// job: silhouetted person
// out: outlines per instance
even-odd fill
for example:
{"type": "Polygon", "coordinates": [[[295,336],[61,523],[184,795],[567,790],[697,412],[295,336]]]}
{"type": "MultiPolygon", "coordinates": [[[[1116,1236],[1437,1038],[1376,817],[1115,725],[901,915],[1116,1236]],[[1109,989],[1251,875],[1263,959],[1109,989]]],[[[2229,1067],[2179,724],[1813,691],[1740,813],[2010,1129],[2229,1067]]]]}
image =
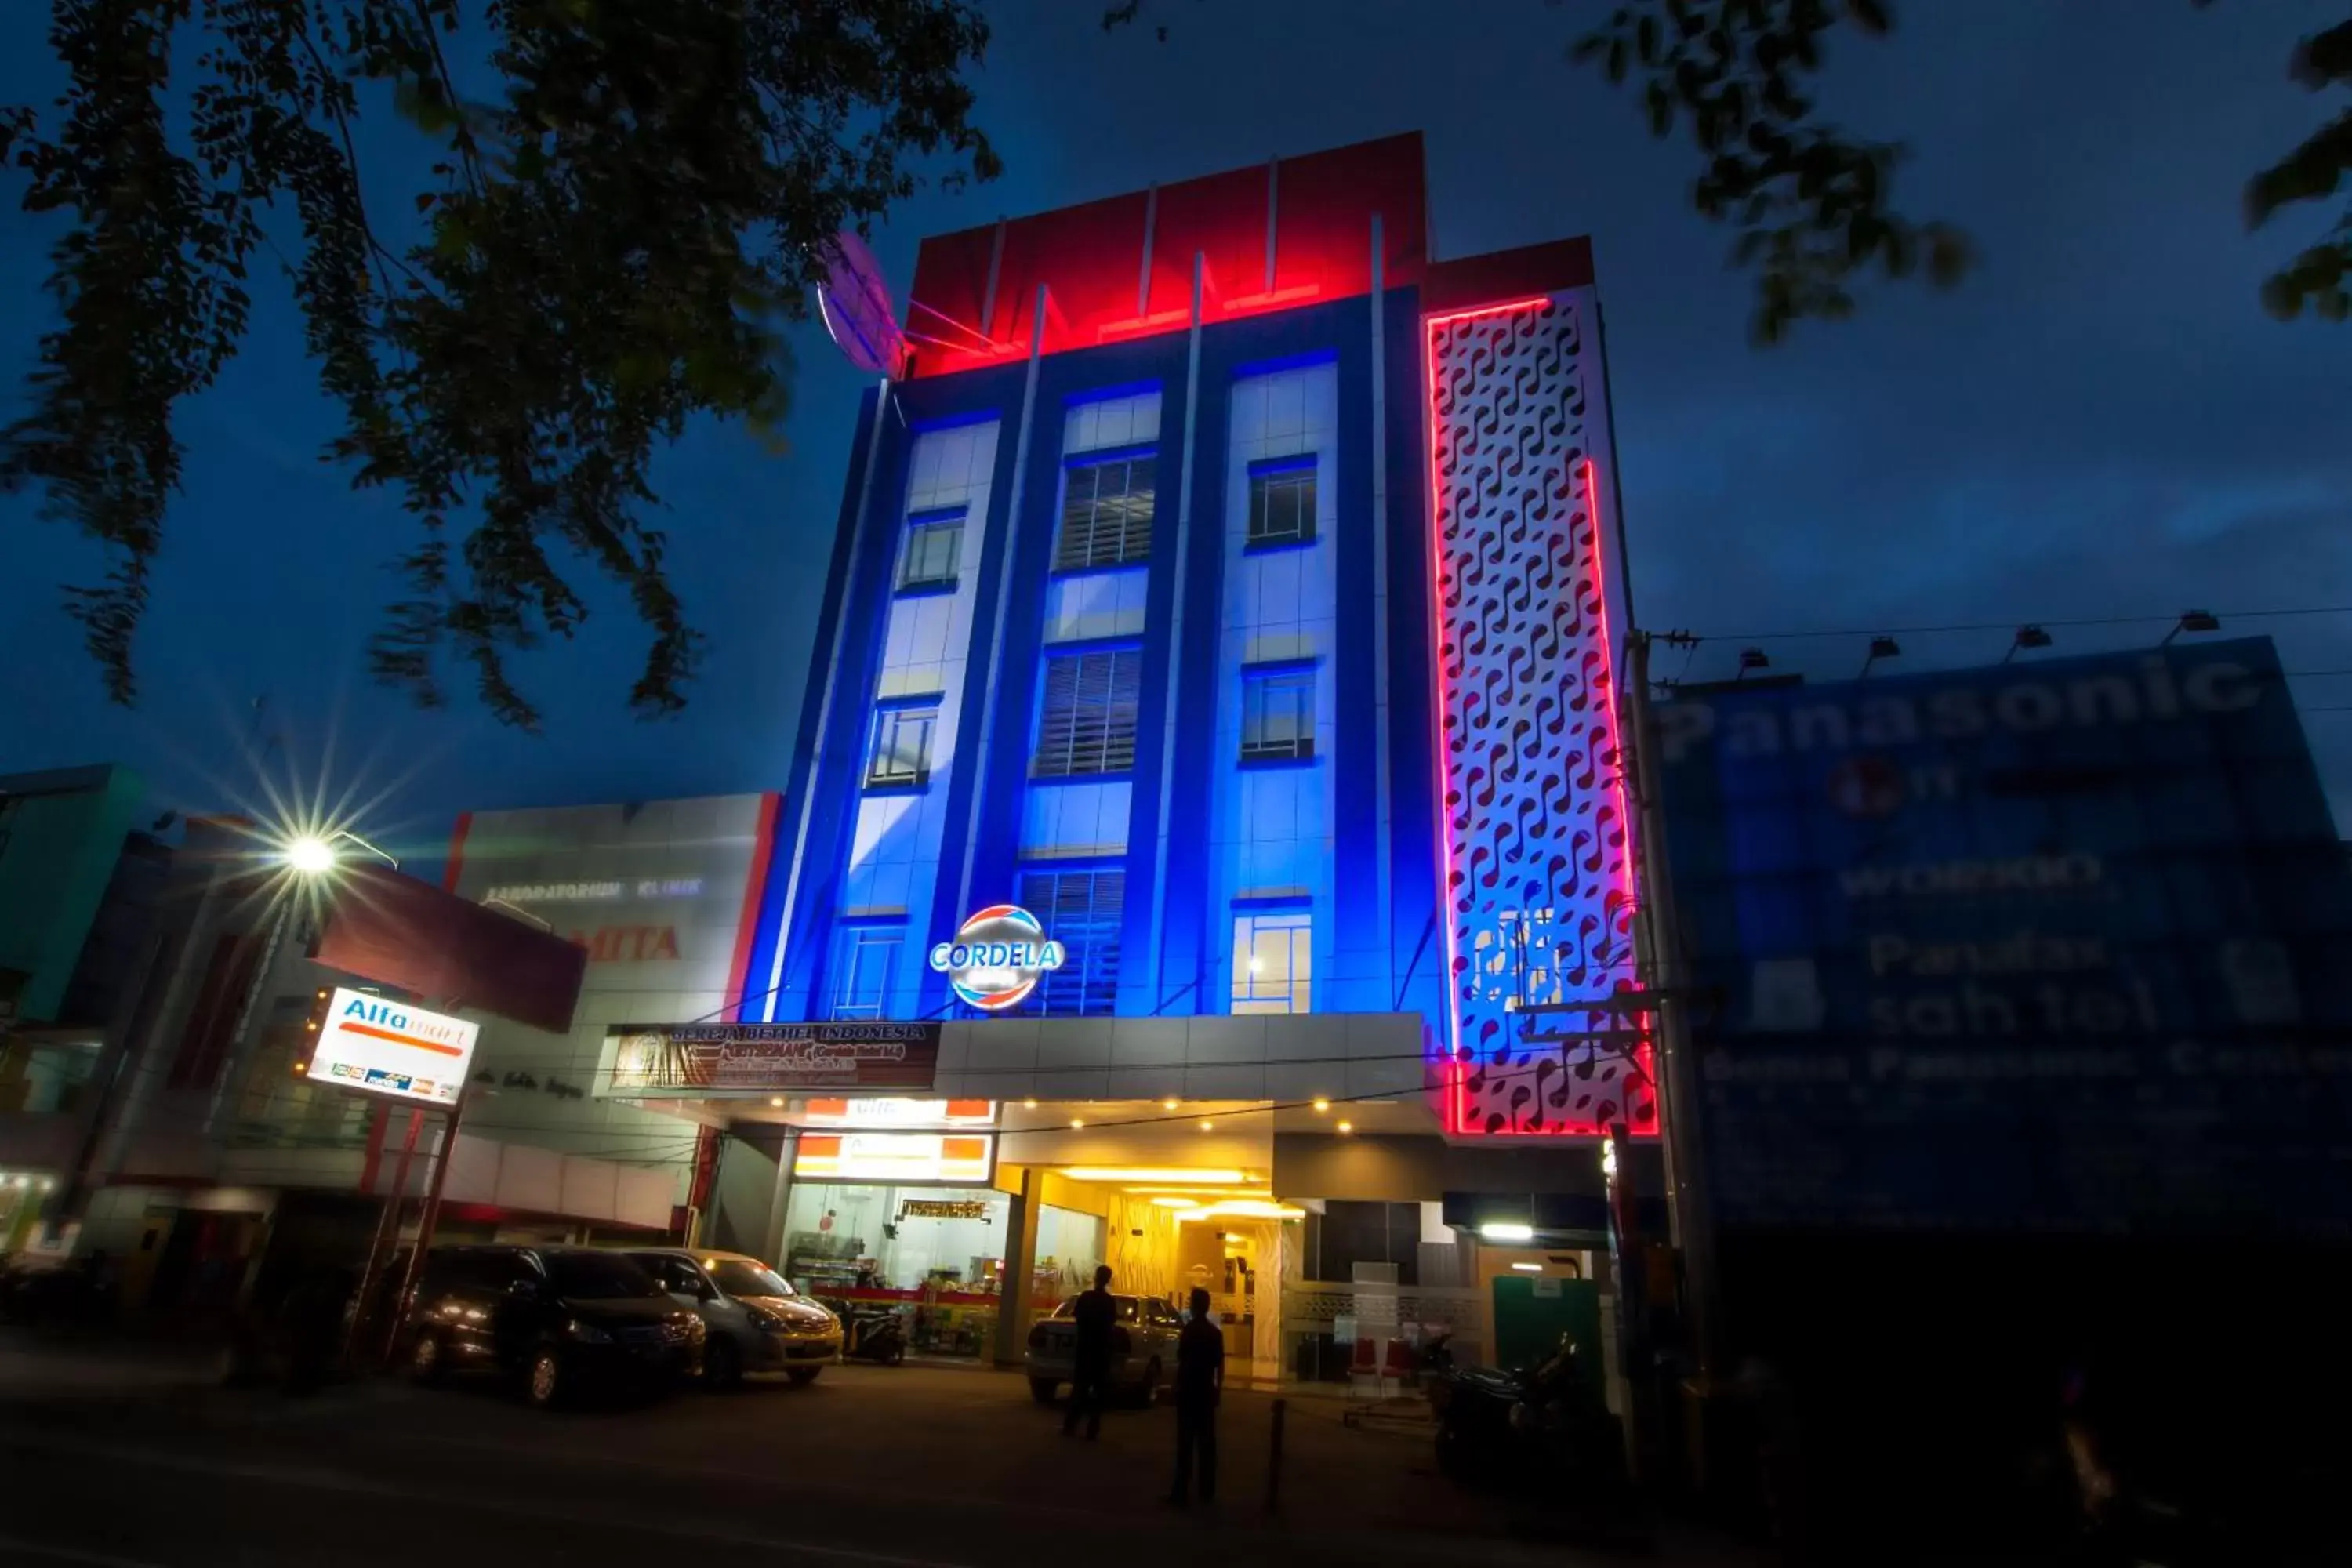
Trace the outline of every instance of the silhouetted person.
{"type": "Polygon", "coordinates": [[[1203,1504],[1214,1501],[1216,1477],[1215,1413],[1220,1400],[1224,1363],[1223,1332],[1210,1318],[1211,1298],[1207,1289],[1195,1288],[1190,1295],[1191,1317],[1180,1333],[1177,1359],[1177,1459],[1171,1500],[1179,1507],[1189,1507],[1197,1475],[1197,1495],[1203,1504]]]}
{"type": "Polygon", "coordinates": [[[1116,1305],[1108,1289],[1113,1275],[1108,1264],[1097,1268],[1094,1289],[1076,1297],[1073,1310],[1074,1334],[1073,1390],[1063,1429],[1066,1436],[1075,1432],[1082,1410],[1087,1417],[1088,1440],[1098,1437],[1110,1353],[1111,1331],[1116,1319],[1116,1305]]]}

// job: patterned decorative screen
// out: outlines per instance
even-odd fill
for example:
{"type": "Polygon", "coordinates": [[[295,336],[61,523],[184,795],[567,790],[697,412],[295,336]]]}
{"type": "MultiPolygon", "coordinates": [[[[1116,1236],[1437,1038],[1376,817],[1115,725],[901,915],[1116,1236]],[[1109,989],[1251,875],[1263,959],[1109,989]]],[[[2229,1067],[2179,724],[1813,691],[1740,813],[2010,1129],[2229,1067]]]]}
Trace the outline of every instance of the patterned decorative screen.
{"type": "Polygon", "coordinates": [[[1618,1038],[1641,1021],[1598,1010],[1528,1015],[1517,1009],[1599,996],[1634,984],[1631,849],[1620,765],[1593,466],[1598,421],[1588,424],[1588,384],[1599,382],[1576,300],[1557,296],[1425,318],[1430,410],[1444,870],[1451,1028],[1443,1112],[1455,1135],[1593,1135],[1621,1119],[1635,1132],[1655,1133],[1658,1121],[1648,1040],[1618,1038]]]}

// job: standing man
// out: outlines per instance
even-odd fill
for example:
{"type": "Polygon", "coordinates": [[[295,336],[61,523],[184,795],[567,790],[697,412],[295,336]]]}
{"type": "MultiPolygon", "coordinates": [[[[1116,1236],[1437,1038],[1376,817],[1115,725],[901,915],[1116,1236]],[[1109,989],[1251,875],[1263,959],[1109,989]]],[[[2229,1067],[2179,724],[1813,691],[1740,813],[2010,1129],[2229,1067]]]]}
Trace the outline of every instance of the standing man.
{"type": "Polygon", "coordinates": [[[1207,1289],[1195,1288],[1190,1295],[1190,1317],[1179,1337],[1177,1382],[1177,1461],[1171,1502],[1179,1507],[1190,1507],[1197,1457],[1198,1498],[1204,1504],[1214,1501],[1216,1473],[1215,1412],[1221,1397],[1224,1353],[1222,1331],[1211,1319],[1211,1297],[1207,1289]]]}
{"type": "Polygon", "coordinates": [[[1094,1288],[1077,1297],[1073,1309],[1075,1330],[1072,1394],[1063,1427],[1065,1436],[1075,1434],[1082,1407],[1087,1418],[1087,1438],[1091,1441],[1098,1438],[1110,1354],[1111,1331],[1116,1318],[1116,1305],[1108,1289],[1113,1276],[1108,1265],[1097,1267],[1094,1288]]]}

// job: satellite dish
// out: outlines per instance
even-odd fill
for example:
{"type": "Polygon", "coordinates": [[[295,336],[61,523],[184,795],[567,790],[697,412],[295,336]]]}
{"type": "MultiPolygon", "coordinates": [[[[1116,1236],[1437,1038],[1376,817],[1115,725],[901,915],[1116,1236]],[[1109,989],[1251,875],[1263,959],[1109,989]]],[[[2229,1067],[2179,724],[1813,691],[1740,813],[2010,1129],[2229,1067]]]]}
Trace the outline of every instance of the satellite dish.
{"type": "Polygon", "coordinates": [[[818,289],[820,310],[831,338],[848,362],[867,373],[896,376],[903,365],[907,349],[887,288],[871,251],[855,232],[844,230],[819,251],[828,275],[818,289]]]}

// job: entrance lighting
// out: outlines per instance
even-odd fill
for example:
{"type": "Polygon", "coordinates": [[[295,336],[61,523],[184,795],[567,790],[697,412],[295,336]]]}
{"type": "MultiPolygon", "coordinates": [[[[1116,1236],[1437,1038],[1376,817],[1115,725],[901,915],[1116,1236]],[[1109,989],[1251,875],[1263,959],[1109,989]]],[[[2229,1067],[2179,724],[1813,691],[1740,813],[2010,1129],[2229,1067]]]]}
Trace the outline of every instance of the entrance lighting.
{"type": "Polygon", "coordinates": [[[1153,1184],[1170,1185],[1242,1185],[1249,1182],[1247,1173],[1237,1169],[1199,1169],[1156,1167],[1063,1167],[1058,1173],[1073,1180],[1122,1184],[1153,1184]]]}
{"type": "Polygon", "coordinates": [[[1033,1110],[1037,1108],[1039,1102],[1034,1098],[1025,1098],[1023,1102],[1024,1108],[1033,1110]]]}
{"type": "Polygon", "coordinates": [[[1328,1111],[1331,1102],[1326,1098],[1318,1096],[1312,1102],[1312,1110],[1319,1115],[1328,1111]]]}
{"type": "Polygon", "coordinates": [[[1162,1109],[1171,1111],[1176,1110],[1180,1104],[1179,1100],[1173,1098],[1162,1100],[1162,1109]]]}
{"type": "Polygon", "coordinates": [[[1082,1130],[1086,1124],[1083,1119],[1073,1118],[1068,1124],[1072,1130],[1082,1130]]]}
{"type": "Polygon", "coordinates": [[[771,1097],[770,1103],[772,1108],[781,1108],[786,1103],[782,1096],[771,1097]]]}
{"type": "Polygon", "coordinates": [[[1203,1118],[1199,1123],[1199,1130],[1205,1133],[1213,1130],[1213,1121],[1203,1118]]]}
{"type": "Polygon", "coordinates": [[[1498,1242],[1519,1243],[1532,1242],[1535,1235],[1534,1228],[1529,1224],[1512,1222],[1487,1222],[1479,1226],[1479,1235],[1483,1239],[1498,1242]]]}
{"type": "Polygon", "coordinates": [[[1337,1123],[1337,1131],[1343,1136],[1352,1132],[1352,1122],[1343,1120],[1337,1123]]]}
{"type": "Polygon", "coordinates": [[[1306,1211],[1301,1208],[1271,1201],[1239,1199],[1223,1199],[1206,1206],[1181,1212],[1177,1216],[1180,1222],[1211,1219],[1242,1218],[1291,1220],[1304,1218],[1306,1211]]]}

